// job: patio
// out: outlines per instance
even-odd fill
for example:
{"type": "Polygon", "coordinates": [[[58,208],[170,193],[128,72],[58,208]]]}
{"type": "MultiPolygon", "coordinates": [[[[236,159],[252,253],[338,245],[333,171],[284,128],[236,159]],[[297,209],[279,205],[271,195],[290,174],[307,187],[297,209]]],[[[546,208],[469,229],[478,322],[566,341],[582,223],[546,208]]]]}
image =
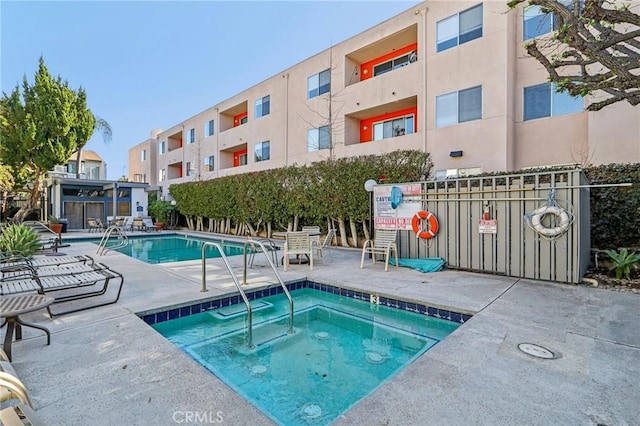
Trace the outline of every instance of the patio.
{"type": "MultiPolygon", "coordinates": [[[[518,424],[537,425],[560,424],[640,424],[639,394],[640,390],[640,333],[637,326],[640,316],[640,295],[491,275],[452,271],[424,274],[410,269],[390,267],[386,273],[382,262],[359,269],[361,250],[335,249],[333,262],[317,262],[312,272],[307,265],[292,265],[288,271],[278,270],[286,282],[306,277],[313,281],[380,293],[472,313],[474,317],[427,353],[344,414],[335,425],[408,424],[518,424]],[[518,350],[518,343],[537,343],[558,355],[552,360],[537,359],[518,350]]],[[[201,293],[201,265],[199,261],[149,265],[115,252],[96,258],[126,276],[122,296],[117,304],[50,319],[42,311],[25,315],[25,320],[46,326],[51,332],[51,345],[47,347],[42,331],[24,329],[24,340],[13,344],[13,366],[26,385],[39,416],[48,424],[81,425],[156,425],[186,423],[190,415],[231,424],[271,424],[271,420],[144,323],[134,314],[235,291],[235,286],[218,259],[208,260],[208,293],[201,293]]],[[[250,289],[275,281],[265,259],[256,256],[254,268],[249,270],[250,289]]],[[[63,251],[69,254],[94,254],[96,246],[88,243],[74,243],[63,251]]],[[[229,258],[236,269],[242,263],[242,257],[229,258]]]]}

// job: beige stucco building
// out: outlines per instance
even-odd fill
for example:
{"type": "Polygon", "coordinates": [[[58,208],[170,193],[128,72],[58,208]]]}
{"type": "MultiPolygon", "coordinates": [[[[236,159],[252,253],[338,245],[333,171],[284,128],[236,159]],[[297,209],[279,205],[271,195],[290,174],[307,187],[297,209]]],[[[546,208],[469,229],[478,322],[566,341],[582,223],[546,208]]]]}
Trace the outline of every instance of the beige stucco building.
{"type": "Polygon", "coordinates": [[[551,28],[552,18],[535,9],[508,11],[505,1],[426,1],[372,28],[311,57],[164,131],[154,131],[151,138],[129,150],[129,179],[161,187],[165,197],[171,184],[336,158],[389,152],[400,149],[417,149],[431,153],[435,178],[567,163],[597,164],[640,161],[640,109],[621,102],[594,113],[583,111],[589,101],[555,93],[541,64],[526,55],[523,45],[526,37],[542,36],[551,28]]]}

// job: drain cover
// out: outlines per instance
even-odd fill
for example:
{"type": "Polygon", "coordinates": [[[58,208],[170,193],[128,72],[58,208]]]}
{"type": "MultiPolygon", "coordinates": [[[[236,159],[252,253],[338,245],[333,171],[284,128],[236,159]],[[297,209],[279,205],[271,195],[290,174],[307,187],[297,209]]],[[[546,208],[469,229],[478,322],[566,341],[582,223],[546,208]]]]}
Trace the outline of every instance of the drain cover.
{"type": "Polygon", "coordinates": [[[311,418],[316,418],[322,415],[322,409],[319,405],[310,403],[307,403],[302,409],[303,414],[308,418],[313,419],[311,418]]]}
{"type": "Polygon", "coordinates": [[[554,353],[547,349],[541,346],[535,344],[527,343],[522,343],[517,346],[521,351],[535,357],[539,358],[548,359],[552,359],[555,357],[554,353]]]}
{"type": "Polygon", "coordinates": [[[253,375],[260,376],[266,374],[267,370],[268,370],[266,366],[262,365],[255,365],[251,368],[251,372],[253,375]]]}

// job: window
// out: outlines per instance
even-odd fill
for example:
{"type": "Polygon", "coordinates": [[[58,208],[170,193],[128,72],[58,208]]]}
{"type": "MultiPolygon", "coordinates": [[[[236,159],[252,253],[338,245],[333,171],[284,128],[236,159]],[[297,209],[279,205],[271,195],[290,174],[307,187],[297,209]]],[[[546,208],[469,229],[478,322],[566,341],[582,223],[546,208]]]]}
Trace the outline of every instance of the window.
{"type": "Polygon", "coordinates": [[[414,62],[418,59],[414,51],[410,53],[386,62],[377,65],[373,67],[373,75],[377,76],[396,69],[407,65],[412,62],[414,62]]]}
{"type": "Polygon", "coordinates": [[[142,174],[134,174],[134,182],[144,182],[142,174]]]}
{"type": "Polygon", "coordinates": [[[436,127],[444,127],[452,125],[482,118],[482,87],[478,86],[473,88],[441,95],[436,97],[436,127]]]}
{"type": "Polygon", "coordinates": [[[402,136],[408,134],[414,133],[414,115],[408,115],[406,116],[393,118],[393,119],[373,124],[373,140],[380,140],[393,137],[402,136]]]}
{"type": "Polygon", "coordinates": [[[580,97],[572,97],[566,93],[560,93],[556,92],[556,86],[550,82],[524,88],[524,121],[540,118],[575,113],[583,110],[583,99],[580,97]]]}
{"type": "Polygon", "coordinates": [[[323,149],[330,149],[330,137],[329,126],[321,126],[323,127],[308,130],[308,152],[317,151],[323,149]]]}
{"type": "MultiPolygon", "coordinates": [[[[265,142],[257,143],[255,146],[255,161],[258,162],[268,160],[270,159],[270,141],[263,141],[265,142]]],[[[245,163],[246,165],[246,161],[245,159],[245,163]]]]}
{"type": "Polygon", "coordinates": [[[67,164],[67,173],[71,173],[75,174],[77,169],[76,166],[76,162],[72,162],[67,164]]]}
{"type": "Polygon", "coordinates": [[[264,97],[255,101],[255,118],[259,118],[270,114],[270,96],[268,95],[264,97]]]}
{"type": "Polygon", "coordinates": [[[205,171],[214,171],[214,156],[209,156],[204,158],[205,171]]]}
{"type": "Polygon", "coordinates": [[[330,83],[331,77],[329,68],[328,69],[318,74],[308,77],[308,100],[318,96],[330,91],[330,83]]]}
{"type": "Polygon", "coordinates": [[[186,169],[186,176],[192,176],[194,173],[194,171],[192,167],[192,162],[186,162],[185,171],[186,169]]]}
{"type": "Polygon", "coordinates": [[[159,154],[164,154],[166,151],[166,141],[161,141],[159,145],[159,154]]]}
{"type": "Polygon", "coordinates": [[[166,178],[166,176],[165,169],[161,169],[159,170],[158,181],[160,182],[164,181],[166,178]]]}
{"type": "Polygon", "coordinates": [[[213,135],[214,133],[214,120],[209,120],[204,126],[204,131],[205,137],[208,137],[213,135]]]}
{"type": "Polygon", "coordinates": [[[141,153],[141,161],[146,161],[146,150],[142,150],[141,153]]]}
{"type": "Polygon", "coordinates": [[[194,143],[195,141],[195,130],[196,129],[192,128],[188,131],[187,143],[190,144],[194,143]]]}
{"type": "Polygon", "coordinates": [[[242,166],[247,164],[247,156],[246,151],[244,154],[240,154],[239,157],[239,165],[242,166]]]}
{"type": "Polygon", "coordinates": [[[437,24],[437,51],[440,52],[473,40],[483,36],[483,23],[482,19],[483,11],[482,4],[440,21],[437,24]]]}
{"type": "MultiPolygon", "coordinates": [[[[524,8],[523,27],[523,39],[524,41],[547,34],[553,30],[557,29],[558,24],[553,13],[543,13],[541,6],[529,6],[524,8]]],[[[573,0],[561,0],[561,2],[571,10],[573,10],[574,6],[573,0]]],[[[580,5],[581,9],[584,5],[584,0],[580,0],[580,5]]]]}
{"type": "Polygon", "coordinates": [[[242,124],[246,124],[248,122],[248,118],[247,115],[246,115],[241,118],[240,117],[240,122],[241,126],[242,124]]]}

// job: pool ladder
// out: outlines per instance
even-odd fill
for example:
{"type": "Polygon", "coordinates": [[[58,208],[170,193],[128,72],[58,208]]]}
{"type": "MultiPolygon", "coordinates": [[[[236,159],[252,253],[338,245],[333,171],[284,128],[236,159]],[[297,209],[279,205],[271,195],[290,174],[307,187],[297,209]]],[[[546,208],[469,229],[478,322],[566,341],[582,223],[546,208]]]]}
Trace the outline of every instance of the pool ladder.
{"type": "Polygon", "coordinates": [[[111,225],[104,232],[100,242],[96,253],[100,256],[106,254],[110,250],[121,248],[127,246],[129,242],[128,238],[122,227],[115,225],[111,225]],[[106,246],[112,235],[113,234],[118,236],[119,241],[116,245],[107,248],[106,246]]]}
{"type": "MultiPolygon", "coordinates": [[[[252,308],[249,301],[236,276],[220,243],[214,242],[204,242],[202,248],[202,287],[201,292],[207,292],[206,283],[206,247],[211,246],[216,247],[240,294],[247,309],[247,345],[250,350],[254,348],[252,340],[252,308]]],[[[243,265],[244,265],[243,274],[243,284],[247,285],[247,252],[249,246],[255,247],[256,245],[260,247],[261,251],[265,256],[284,292],[289,302],[289,327],[287,334],[294,334],[293,321],[294,309],[293,300],[286,286],[277,271],[276,266],[271,259],[268,251],[261,241],[249,241],[244,244],[243,265]]]]}

